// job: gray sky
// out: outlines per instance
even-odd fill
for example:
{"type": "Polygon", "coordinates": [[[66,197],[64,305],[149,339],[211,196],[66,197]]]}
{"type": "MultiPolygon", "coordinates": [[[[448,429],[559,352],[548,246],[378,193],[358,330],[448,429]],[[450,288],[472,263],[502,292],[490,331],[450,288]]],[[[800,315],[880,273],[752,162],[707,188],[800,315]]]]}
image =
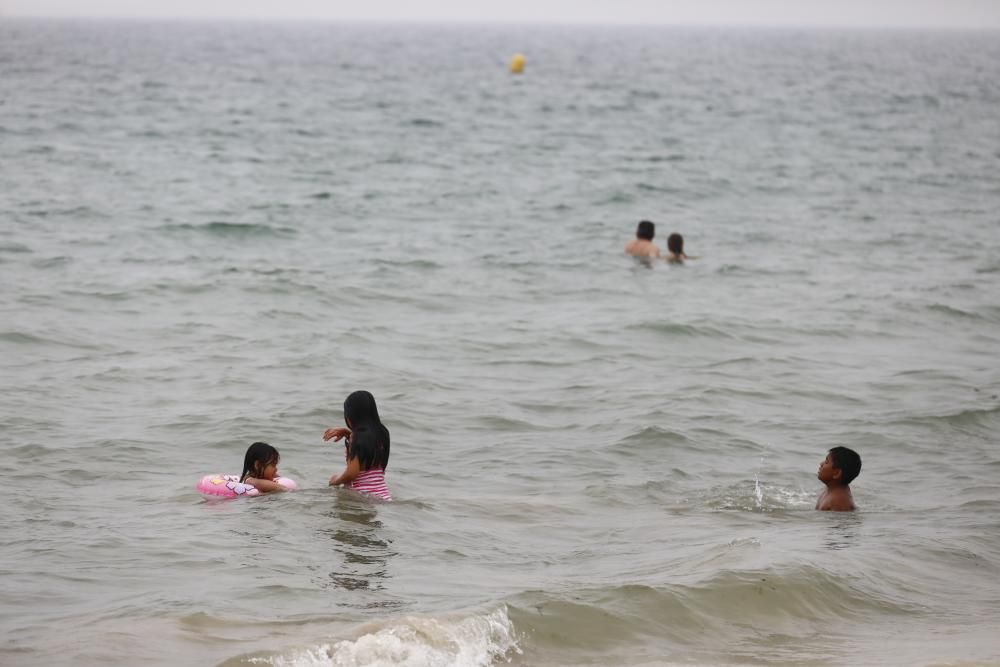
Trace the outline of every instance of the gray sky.
{"type": "Polygon", "coordinates": [[[1000,0],[0,0],[0,16],[59,16],[284,19],[371,20],[446,22],[493,22],[638,23],[689,24],[941,27],[945,28],[968,27],[1000,28],[1000,0]]]}

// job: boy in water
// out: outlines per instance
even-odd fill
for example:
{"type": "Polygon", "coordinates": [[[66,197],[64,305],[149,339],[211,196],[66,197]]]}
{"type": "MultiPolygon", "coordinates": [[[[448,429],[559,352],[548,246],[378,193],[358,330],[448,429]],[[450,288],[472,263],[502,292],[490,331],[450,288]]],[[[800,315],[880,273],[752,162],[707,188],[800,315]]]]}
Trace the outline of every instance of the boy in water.
{"type": "Polygon", "coordinates": [[[857,453],[847,447],[835,447],[830,449],[826,457],[820,466],[817,475],[818,479],[828,487],[818,497],[815,509],[823,511],[852,511],[856,509],[849,485],[858,475],[861,469],[861,458],[857,453]]]}
{"type": "Polygon", "coordinates": [[[660,256],[660,250],[652,241],[655,234],[655,228],[654,223],[644,220],[639,223],[636,233],[636,238],[625,245],[625,252],[630,255],[637,257],[649,258],[660,256]]]}

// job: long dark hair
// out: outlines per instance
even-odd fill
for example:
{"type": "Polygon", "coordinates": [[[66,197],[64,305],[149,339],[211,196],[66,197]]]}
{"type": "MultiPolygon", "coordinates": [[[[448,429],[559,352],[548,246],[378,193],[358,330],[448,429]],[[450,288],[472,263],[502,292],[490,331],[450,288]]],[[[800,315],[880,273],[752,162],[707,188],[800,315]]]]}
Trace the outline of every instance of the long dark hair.
{"type": "Polygon", "coordinates": [[[684,255],[683,244],[683,237],[677,233],[671,233],[667,241],[668,250],[675,255],[684,255]]]}
{"type": "Polygon", "coordinates": [[[240,478],[242,483],[251,472],[258,473],[257,466],[259,463],[261,471],[270,464],[278,464],[280,457],[278,451],[272,446],[267,443],[261,442],[254,442],[248,449],[245,456],[243,471],[240,478]]]}
{"type": "Polygon", "coordinates": [[[345,420],[353,431],[347,446],[347,460],[357,458],[362,471],[375,468],[386,469],[388,464],[390,449],[390,435],[388,430],[381,422],[373,395],[369,391],[360,390],[349,394],[344,403],[344,412],[345,420]]]}

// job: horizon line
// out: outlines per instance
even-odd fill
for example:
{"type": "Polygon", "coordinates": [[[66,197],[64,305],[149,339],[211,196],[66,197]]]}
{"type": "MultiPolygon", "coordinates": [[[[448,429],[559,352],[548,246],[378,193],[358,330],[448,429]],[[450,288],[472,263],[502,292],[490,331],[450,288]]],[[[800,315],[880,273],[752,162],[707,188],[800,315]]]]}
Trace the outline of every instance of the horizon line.
{"type": "Polygon", "coordinates": [[[176,16],[129,14],[8,14],[0,10],[0,20],[103,21],[183,23],[311,23],[353,25],[393,25],[453,27],[465,26],[472,27],[496,26],[501,27],[559,27],[678,28],[723,28],[814,30],[856,30],[861,31],[880,30],[926,32],[932,31],[949,32],[961,31],[978,32],[1000,31],[1000,25],[949,24],[945,25],[914,24],[806,23],[738,22],[681,21],[632,19],[614,20],[601,19],[527,18],[516,19],[482,18],[477,19],[461,18],[398,18],[307,16],[249,16],[217,15],[180,15],[176,16]]]}

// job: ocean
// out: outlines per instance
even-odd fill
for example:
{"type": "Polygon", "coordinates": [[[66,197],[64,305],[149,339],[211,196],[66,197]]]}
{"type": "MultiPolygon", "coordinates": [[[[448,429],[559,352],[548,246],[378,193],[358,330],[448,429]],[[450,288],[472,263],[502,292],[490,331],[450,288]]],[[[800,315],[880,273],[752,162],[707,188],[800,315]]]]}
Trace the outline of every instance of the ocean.
{"type": "Polygon", "coordinates": [[[0,531],[0,663],[7,665],[209,665],[339,666],[1000,665],[1000,42],[996,32],[6,20],[0,25],[0,440],[6,479],[0,531]],[[358,388],[372,391],[393,440],[387,480],[396,501],[379,503],[326,484],[343,466],[343,447],[321,441],[325,428],[343,425],[343,399],[358,388]],[[258,439],[274,444],[298,492],[231,501],[207,500],[193,486],[206,473],[239,473],[247,446],[258,439]],[[829,448],[843,445],[861,453],[855,514],[816,513],[817,468],[829,448]],[[656,244],[680,232],[692,261],[639,263],[621,251],[642,218],[656,223],[656,244]],[[525,74],[513,77],[506,66],[517,51],[526,56],[525,74]]]}

